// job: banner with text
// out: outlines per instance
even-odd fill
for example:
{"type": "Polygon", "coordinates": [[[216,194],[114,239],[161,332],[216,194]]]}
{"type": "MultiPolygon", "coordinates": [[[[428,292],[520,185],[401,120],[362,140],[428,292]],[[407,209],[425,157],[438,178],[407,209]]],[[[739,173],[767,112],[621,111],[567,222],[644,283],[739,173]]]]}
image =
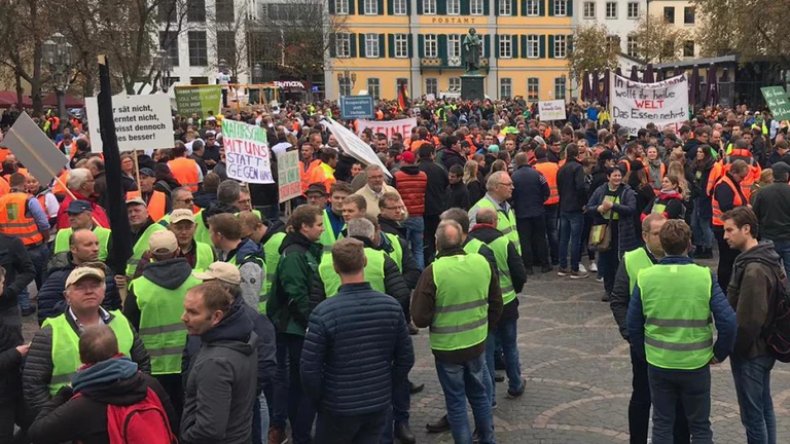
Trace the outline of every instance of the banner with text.
{"type": "Polygon", "coordinates": [[[790,119],[790,100],[787,93],[782,86],[771,86],[769,87],[762,87],[761,91],[768,107],[772,114],[775,120],[780,121],[790,119]]]}
{"type": "Polygon", "coordinates": [[[553,100],[549,101],[538,101],[539,117],[541,121],[545,121],[566,120],[566,108],[564,100],[553,100]]]}
{"type": "Polygon", "coordinates": [[[215,116],[220,112],[222,94],[220,85],[202,85],[200,86],[179,86],[175,87],[175,92],[176,106],[179,114],[183,116],[190,116],[193,114],[203,117],[211,110],[215,116]]]}
{"type": "Polygon", "coordinates": [[[636,136],[639,129],[645,127],[649,123],[654,123],[660,131],[669,128],[675,131],[689,118],[688,79],[685,75],[676,76],[660,82],[650,83],[635,82],[624,77],[613,74],[610,81],[610,101],[612,109],[611,115],[614,121],[622,127],[627,128],[630,136],[636,136]]]}
{"type": "Polygon", "coordinates": [[[379,133],[384,133],[390,141],[395,133],[400,133],[404,139],[410,138],[412,129],[417,126],[416,118],[408,118],[399,120],[385,121],[367,120],[361,119],[357,121],[357,134],[362,134],[366,129],[370,128],[374,134],[379,133]]]}
{"type": "MultiPolygon", "coordinates": [[[[120,152],[139,150],[167,149],[174,147],[173,124],[169,97],[165,94],[158,94],[129,96],[121,94],[112,97],[113,113],[118,145],[120,152]]],[[[92,153],[102,153],[103,145],[101,137],[97,97],[86,97],[85,102],[91,148],[92,153]]]]}
{"type": "Polygon", "coordinates": [[[271,168],[271,153],[267,143],[265,128],[227,119],[222,123],[223,137],[223,143],[226,157],[227,177],[249,183],[274,183],[271,168]]]}
{"type": "Polygon", "coordinates": [[[300,176],[299,177],[298,150],[276,153],[278,174],[279,202],[282,203],[299,196],[302,194],[300,176]]]}

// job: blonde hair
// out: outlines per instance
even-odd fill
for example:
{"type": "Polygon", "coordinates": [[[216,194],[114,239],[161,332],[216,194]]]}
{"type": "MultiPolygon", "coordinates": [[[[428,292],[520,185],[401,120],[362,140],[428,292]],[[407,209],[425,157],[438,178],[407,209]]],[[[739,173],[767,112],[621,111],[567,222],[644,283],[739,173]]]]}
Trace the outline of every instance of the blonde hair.
{"type": "Polygon", "coordinates": [[[477,161],[470,160],[465,163],[464,168],[463,183],[466,184],[474,180],[478,180],[477,174],[479,167],[477,161]]]}
{"type": "Polygon", "coordinates": [[[688,183],[685,177],[685,170],[682,162],[676,161],[671,161],[667,170],[667,175],[674,175],[677,179],[679,190],[684,200],[688,199],[690,195],[690,188],[688,183]]]}

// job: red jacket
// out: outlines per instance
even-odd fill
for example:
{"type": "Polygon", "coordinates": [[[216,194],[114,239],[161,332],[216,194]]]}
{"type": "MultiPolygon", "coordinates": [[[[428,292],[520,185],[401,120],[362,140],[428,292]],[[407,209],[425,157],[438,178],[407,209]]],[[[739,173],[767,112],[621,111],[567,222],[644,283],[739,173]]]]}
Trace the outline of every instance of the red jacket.
{"type": "Polygon", "coordinates": [[[395,182],[395,187],[400,194],[410,216],[423,216],[425,211],[425,194],[428,180],[425,172],[419,170],[418,165],[404,165],[394,174],[395,182]]]}
{"type": "MultiPolygon", "coordinates": [[[[92,211],[92,216],[99,225],[105,228],[110,228],[109,219],[104,209],[98,204],[91,199],[84,196],[77,192],[74,192],[74,196],[79,200],[85,200],[91,203],[92,211]]],[[[70,225],[67,212],[66,211],[70,203],[74,200],[68,193],[60,205],[57,216],[57,228],[60,229],[70,228],[70,225]]]]}

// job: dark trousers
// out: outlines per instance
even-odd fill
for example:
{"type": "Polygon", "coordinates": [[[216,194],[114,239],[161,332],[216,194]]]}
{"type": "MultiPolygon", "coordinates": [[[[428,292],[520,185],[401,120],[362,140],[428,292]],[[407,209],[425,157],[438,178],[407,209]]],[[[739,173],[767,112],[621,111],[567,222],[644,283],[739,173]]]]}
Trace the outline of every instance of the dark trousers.
{"type": "Polygon", "coordinates": [[[0,443],[6,443],[13,444],[26,442],[24,438],[24,433],[19,433],[15,441],[14,434],[15,424],[23,424],[23,412],[22,397],[21,396],[15,400],[5,399],[0,403],[0,443]]]}
{"type": "MultiPolygon", "coordinates": [[[[630,440],[630,444],[646,444],[648,439],[649,418],[651,406],[651,395],[648,377],[648,365],[644,358],[637,355],[631,347],[632,381],[632,392],[628,408],[628,416],[630,440]]],[[[678,402],[676,406],[676,419],[673,430],[674,444],[689,444],[688,426],[683,409],[682,403],[678,402]]]]}
{"type": "MultiPolygon", "coordinates": [[[[163,375],[155,375],[154,377],[161,385],[167,394],[176,413],[176,417],[180,419],[182,414],[184,401],[182,375],[180,374],[167,374],[163,375]]],[[[174,424],[172,429],[177,431],[180,430],[179,424],[174,424]]]]}
{"type": "Polygon", "coordinates": [[[544,215],[534,217],[517,219],[517,228],[520,240],[523,261],[528,270],[534,266],[545,266],[550,265],[548,247],[546,239],[546,223],[544,215]]]}
{"type": "Polygon", "coordinates": [[[380,444],[390,444],[394,442],[394,428],[401,424],[409,425],[410,396],[411,398],[409,379],[404,379],[399,383],[392,385],[392,408],[387,410],[385,416],[385,420],[383,424],[380,444]]]}
{"type": "Polygon", "coordinates": [[[673,430],[677,415],[677,403],[681,402],[687,419],[692,442],[696,444],[713,444],[713,434],[711,429],[710,416],[711,399],[710,394],[710,369],[707,365],[701,369],[689,371],[680,371],[664,370],[648,365],[648,373],[653,411],[653,427],[652,444],[673,444],[673,430]]]}
{"type": "Polygon", "coordinates": [[[545,215],[544,214],[547,239],[551,258],[551,264],[556,266],[559,262],[559,204],[552,205],[544,205],[545,215]]]}
{"type": "Polygon", "coordinates": [[[309,397],[303,392],[300,377],[300,361],[304,338],[301,336],[283,333],[278,333],[276,342],[277,348],[277,361],[278,365],[274,396],[274,413],[272,417],[272,425],[284,430],[287,418],[291,424],[293,444],[309,444],[311,440],[311,432],[316,409],[309,397]]]}
{"type": "Polygon", "coordinates": [[[726,293],[727,289],[732,273],[734,261],[740,252],[739,250],[731,248],[724,238],[724,231],[722,227],[714,226],[713,231],[718,246],[719,254],[719,258],[717,270],[717,280],[722,290],[726,293]]]}
{"type": "Polygon", "coordinates": [[[599,252],[597,261],[598,267],[598,272],[603,278],[604,288],[607,295],[611,294],[613,287],[617,270],[620,264],[619,245],[619,234],[618,223],[615,221],[610,223],[611,233],[611,238],[610,247],[607,251],[599,252]]]}
{"type": "Polygon", "coordinates": [[[386,411],[382,411],[376,413],[353,416],[341,416],[319,411],[317,420],[316,431],[315,444],[378,444],[381,433],[385,423],[386,411]]]}
{"type": "Polygon", "coordinates": [[[424,215],[423,218],[425,227],[423,241],[424,239],[424,257],[425,265],[430,264],[434,259],[436,250],[435,235],[437,229],[440,221],[440,215],[424,215]]]}

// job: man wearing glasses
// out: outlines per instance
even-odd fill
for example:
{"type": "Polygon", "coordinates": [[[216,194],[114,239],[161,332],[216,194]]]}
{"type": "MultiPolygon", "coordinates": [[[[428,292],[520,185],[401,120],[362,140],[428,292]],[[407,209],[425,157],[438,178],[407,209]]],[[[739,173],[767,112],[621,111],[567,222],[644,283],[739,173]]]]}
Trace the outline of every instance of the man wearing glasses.
{"type": "Polygon", "coordinates": [[[516,221],[515,214],[511,206],[508,202],[512,195],[514,187],[512,179],[507,172],[499,171],[492,174],[489,178],[486,185],[487,189],[486,195],[469,210],[470,227],[477,224],[476,217],[477,212],[482,208],[491,208],[497,211],[497,224],[496,228],[514,244],[520,255],[521,249],[519,237],[516,225],[516,221]]]}

